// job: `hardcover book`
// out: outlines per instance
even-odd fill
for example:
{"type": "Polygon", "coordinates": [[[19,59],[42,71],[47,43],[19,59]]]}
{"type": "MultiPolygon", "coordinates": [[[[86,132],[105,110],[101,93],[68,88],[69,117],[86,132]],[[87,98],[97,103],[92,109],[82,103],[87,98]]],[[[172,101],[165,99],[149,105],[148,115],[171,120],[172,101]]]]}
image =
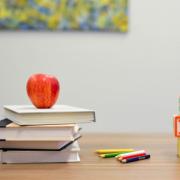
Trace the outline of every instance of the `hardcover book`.
{"type": "Polygon", "coordinates": [[[0,140],[3,141],[3,140],[10,141],[56,141],[73,141],[75,137],[79,136],[80,135],[79,132],[80,129],[78,125],[76,124],[53,125],[46,125],[26,126],[21,126],[16,124],[10,120],[9,119],[5,119],[0,121],[0,140]]]}
{"type": "Polygon", "coordinates": [[[81,108],[64,105],[56,105],[51,108],[47,109],[39,109],[31,105],[5,105],[4,108],[4,113],[5,117],[13,121],[17,124],[22,125],[26,125],[55,124],[80,123],[96,121],[95,120],[95,111],[81,108]]]}
{"type": "Polygon", "coordinates": [[[54,151],[59,150],[57,151],[62,150],[66,148],[74,142],[78,140],[81,136],[79,135],[74,137],[74,140],[70,141],[36,141],[22,141],[16,140],[18,141],[12,141],[0,140],[0,149],[18,150],[19,149],[38,150],[50,150],[54,151]]]}
{"type": "Polygon", "coordinates": [[[80,149],[78,143],[79,142],[75,142],[68,147],[67,148],[60,151],[39,150],[0,150],[0,163],[38,163],[65,162],[79,162],[80,160],[79,153],[80,149]]]}

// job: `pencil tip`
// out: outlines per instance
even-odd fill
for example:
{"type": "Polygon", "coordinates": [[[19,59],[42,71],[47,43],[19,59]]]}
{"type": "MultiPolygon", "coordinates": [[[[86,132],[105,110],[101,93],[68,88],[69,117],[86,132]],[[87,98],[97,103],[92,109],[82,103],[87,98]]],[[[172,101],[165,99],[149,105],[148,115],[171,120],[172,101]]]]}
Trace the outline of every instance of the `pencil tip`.
{"type": "Polygon", "coordinates": [[[126,160],[120,160],[120,162],[125,163],[126,163],[126,160]]]}
{"type": "Polygon", "coordinates": [[[104,157],[106,156],[102,154],[100,155],[98,156],[100,157],[104,157]]]}

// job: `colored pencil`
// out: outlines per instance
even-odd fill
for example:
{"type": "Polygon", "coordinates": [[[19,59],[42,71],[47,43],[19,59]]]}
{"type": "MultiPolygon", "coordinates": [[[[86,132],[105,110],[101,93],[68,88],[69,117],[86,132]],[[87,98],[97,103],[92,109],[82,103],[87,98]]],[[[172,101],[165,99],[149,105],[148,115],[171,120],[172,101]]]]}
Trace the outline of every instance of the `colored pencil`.
{"type": "Polygon", "coordinates": [[[127,158],[132,158],[140,156],[143,156],[147,154],[148,153],[142,152],[143,153],[139,152],[138,153],[129,155],[125,155],[124,153],[124,156],[120,156],[118,159],[118,160],[129,159],[127,158]]]}
{"type": "Polygon", "coordinates": [[[147,154],[145,153],[138,153],[140,154],[131,155],[123,157],[118,158],[118,160],[121,160],[130,158],[134,158],[139,156],[143,156],[147,154]]]}
{"type": "Polygon", "coordinates": [[[120,154],[124,154],[128,152],[116,152],[118,153],[113,153],[101,154],[98,156],[105,158],[111,158],[115,157],[120,154]]]}
{"type": "Polygon", "coordinates": [[[132,156],[143,155],[141,154],[145,155],[146,153],[146,151],[144,150],[138,150],[140,151],[136,151],[123,154],[120,154],[115,157],[120,160],[121,160],[125,158],[130,158],[132,156]]]}
{"type": "Polygon", "coordinates": [[[100,149],[95,151],[97,152],[96,153],[101,154],[105,154],[109,153],[107,154],[112,153],[119,153],[123,152],[124,153],[128,152],[132,152],[135,150],[133,149],[100,149]]]}
{"type": "Polygon", "coordinates": [[[132,158],[124,159],[120,161],[123,163],[128,163],[137,161],[142,160],[149,159],[150,157],[149,153],[148,155],[140,156],[132,158]]]}

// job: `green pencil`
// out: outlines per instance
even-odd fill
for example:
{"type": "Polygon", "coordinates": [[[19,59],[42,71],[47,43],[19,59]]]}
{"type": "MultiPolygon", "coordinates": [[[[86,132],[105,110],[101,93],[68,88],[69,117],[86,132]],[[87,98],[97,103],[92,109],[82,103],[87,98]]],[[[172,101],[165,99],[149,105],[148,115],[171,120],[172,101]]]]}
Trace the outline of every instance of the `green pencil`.
{"type": "Polygon", "coordinates": [[[111,153],[105,154],[101,154],[98,156],[105,158],[112,158],[117,156],[118,155],[128,153],[126,152],[118,152],[116,153],[111,153]]]}

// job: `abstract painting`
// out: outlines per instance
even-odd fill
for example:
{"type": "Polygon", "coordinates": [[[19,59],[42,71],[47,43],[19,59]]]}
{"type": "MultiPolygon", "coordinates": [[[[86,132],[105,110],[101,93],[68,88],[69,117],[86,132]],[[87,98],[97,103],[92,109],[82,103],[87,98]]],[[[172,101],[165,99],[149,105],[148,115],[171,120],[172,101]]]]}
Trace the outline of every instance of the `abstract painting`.
{"type": "Polygon", "coordinates": [[[0,0],[0,30],[48,30],[52,31],[56,30],[75,31],[97,31],[128,32],[128,0],[0,0]]]}

